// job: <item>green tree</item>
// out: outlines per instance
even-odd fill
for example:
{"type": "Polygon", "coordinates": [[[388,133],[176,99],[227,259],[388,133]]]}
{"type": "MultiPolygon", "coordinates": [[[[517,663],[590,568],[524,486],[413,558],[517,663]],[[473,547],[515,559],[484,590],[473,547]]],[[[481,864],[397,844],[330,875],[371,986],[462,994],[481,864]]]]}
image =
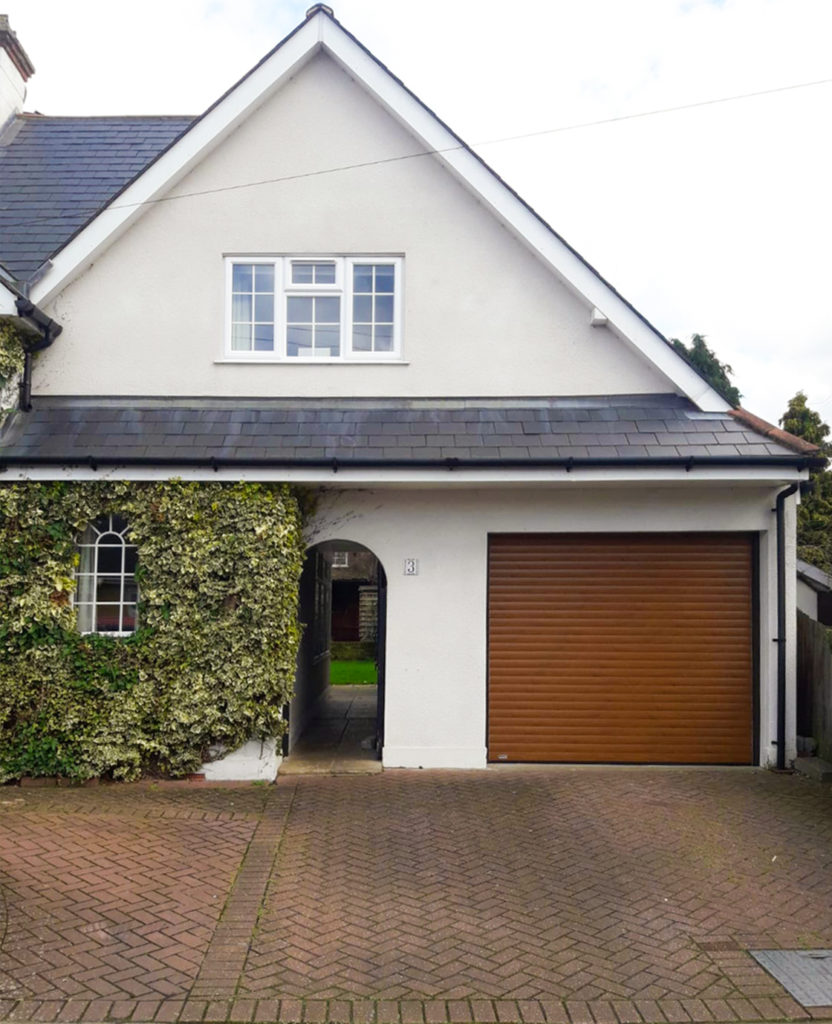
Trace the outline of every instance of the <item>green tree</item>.
{"type": "Polygon", "coordinates": [[[689,347],[677,338],[670,339],[672,345],[711,385],[723,397],[734,406],[739,406],[743,394],[729,381],[734,372],[731,366],[720,361],[714,352],[706,344],[705,336],[700,334],[692,334],[689,347]]]}
{"type": "Polygon", "coordinates": [[[801,390],[789,402],[786,410],[779,422],[783,429],[819,447],[819,455],[826,459],[826,468],[810,472],[813,490],[802,497],[797,519],[798,557],[832,573],[832,475],[828,468],[832,447],[827,439],[830,433],[830,428],[815,411],[808,407],[806,396],[801,390]]]}

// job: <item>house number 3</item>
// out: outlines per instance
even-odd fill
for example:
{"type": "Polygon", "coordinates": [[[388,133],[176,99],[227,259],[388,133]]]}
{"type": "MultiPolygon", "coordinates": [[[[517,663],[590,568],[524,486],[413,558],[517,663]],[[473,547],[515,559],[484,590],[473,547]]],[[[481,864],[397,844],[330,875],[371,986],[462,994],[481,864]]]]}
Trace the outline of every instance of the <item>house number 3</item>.
{"type": "Polygon", "coordinates": [[[412,558],[406,558],[404,561],[404,576],[415,576],[419,574],[419,566],[418,559],[412,558]]]}

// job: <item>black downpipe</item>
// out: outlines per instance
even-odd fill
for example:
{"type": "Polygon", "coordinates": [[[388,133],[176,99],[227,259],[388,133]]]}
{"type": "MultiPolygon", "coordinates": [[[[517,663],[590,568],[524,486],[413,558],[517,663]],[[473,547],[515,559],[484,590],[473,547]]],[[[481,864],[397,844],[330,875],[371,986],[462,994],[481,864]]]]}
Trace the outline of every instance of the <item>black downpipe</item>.
{"type": "Polygon", "coordinates": [[[29,300],[21,297],[17,299],[16,305],[19,315],[36,328],[40,336],[37,340],[30,344],[24,344],[24,364],[22,378],[19,387],[19,408],[25,412],[31,411],[32,367],[33,355],[39,351],[49,347],[62,330],[61,326],[48,317],[29,300]]]}
{"type": "Polygon", "coordinates": [[[784,508],[786,499],[796,493],[799,488],[799,483],[793,483],[778,494],[776,501],[777,565],[777,644],[777,769],[782,772],[786,767],[786,637],[787,630],[786,605],[786,592],[785,512],[784,508]]]}

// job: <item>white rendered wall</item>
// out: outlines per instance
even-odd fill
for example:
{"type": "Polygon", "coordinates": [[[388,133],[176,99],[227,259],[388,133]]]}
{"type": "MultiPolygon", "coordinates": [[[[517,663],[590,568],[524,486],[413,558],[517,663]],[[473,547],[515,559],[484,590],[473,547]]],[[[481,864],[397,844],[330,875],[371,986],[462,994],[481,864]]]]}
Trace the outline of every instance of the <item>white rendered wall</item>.
{"type": "Polygon", "coordinates": [[[83,274],[45,307],[65,327],[57,343],[38,357],[34,377],[35,394],[255,396],[466,396],[623,394],[674,391],[673,385],[605,327],[590,327],[590,311],[431,156],[418,156],[422,147],[327,56],[318,55],[173,189],[179,199],[156,203],[83,274]],[[400,254],[404,256],[404,362],[391,365],[223,364],[224,254],[327,254],[400,254]],[[322,175],[315,172],[357,164],[366,165],[322,175]]]}
{"type": "MultiPolygon", "coordinates": [[[[387,671],[384,764],[389,767],[484,767],[486,763],[486,666],[487,550],[489,533],[509,532],[748,531],[760,533],[760,764],[775,763],[776,753],[776,652],[770,638],[776,636],[776,561],[773,505],[775,490],[690,486],[619,489],[605,486],[462,490],[331,490],[324,493],[309,532],[309,544],[327,540],[348,540],[366,545],[381,561],[388,576],[387,671]],[[419,575],[403,576],[405,558],[419,559],[419,575]]],[[[794,757],[794,629],[790,634],[789,677],[788,758],[794,757]]]]}

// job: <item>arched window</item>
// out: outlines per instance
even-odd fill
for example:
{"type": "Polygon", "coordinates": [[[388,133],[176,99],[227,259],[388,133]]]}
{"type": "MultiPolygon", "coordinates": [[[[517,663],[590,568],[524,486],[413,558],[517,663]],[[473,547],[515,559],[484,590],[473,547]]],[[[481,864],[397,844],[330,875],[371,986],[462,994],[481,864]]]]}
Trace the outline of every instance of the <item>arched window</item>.
{"type": "Polygon", "coordinates": [[[129,540],[129,527],[126,519],[117,515],[105,515],[90,523],[78,539],[79,563],[76,575],[77,587],[74,601],[77,612],[77,624],[80,632],[119,635],[131,634],[136,630],[138,596],[135,575],[138,549],[129,540]]]}

